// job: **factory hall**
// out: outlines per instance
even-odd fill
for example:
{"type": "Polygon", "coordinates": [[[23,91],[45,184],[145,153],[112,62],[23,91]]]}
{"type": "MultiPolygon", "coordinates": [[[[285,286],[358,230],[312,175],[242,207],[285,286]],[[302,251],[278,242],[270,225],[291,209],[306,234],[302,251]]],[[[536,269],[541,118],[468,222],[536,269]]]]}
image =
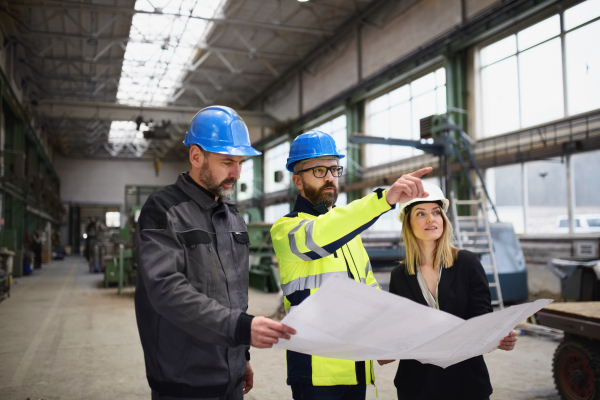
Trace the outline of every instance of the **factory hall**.
{"type": "Polygon", "coordinates": [[[600,0],[0,0],[0,400],[600,400],[600,0]]]}

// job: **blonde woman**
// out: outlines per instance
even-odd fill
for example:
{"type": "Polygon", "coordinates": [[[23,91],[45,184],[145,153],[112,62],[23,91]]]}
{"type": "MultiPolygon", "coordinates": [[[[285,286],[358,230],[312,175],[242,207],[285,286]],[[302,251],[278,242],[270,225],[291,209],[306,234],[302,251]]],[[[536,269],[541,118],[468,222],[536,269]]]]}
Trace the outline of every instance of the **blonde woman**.
{"type": "MultiPolygon", "coordinates": [[[[485,273],[477,255],[465,250],[458,250],[451,244],[452,234],[452,227],[446,215],[449,203],[438,186],[423,181],[424,190],[429,193],[428,197],[399,204],[398,218],[403,224],[402,230],[406,249],[406,259],[391,272],[390,292],[430,307],[444,311],[464,319],[472,318],[492,311],[490,290],[485,273]]],[[[488,371],[482,356],[478,356],[443,369],[434,365],[422,364],[415,360],[401,360],[394,382],[400,400],[425,400],[440,399],[481,400],[488,399],[492,392],[488,371]]],[[[504,350],[512,350],[516,342],[516,332],[513,331],[502,340],[498,348],[504,350]]],[[[380,366],[392,360],[380,360],[380,366]]]]}

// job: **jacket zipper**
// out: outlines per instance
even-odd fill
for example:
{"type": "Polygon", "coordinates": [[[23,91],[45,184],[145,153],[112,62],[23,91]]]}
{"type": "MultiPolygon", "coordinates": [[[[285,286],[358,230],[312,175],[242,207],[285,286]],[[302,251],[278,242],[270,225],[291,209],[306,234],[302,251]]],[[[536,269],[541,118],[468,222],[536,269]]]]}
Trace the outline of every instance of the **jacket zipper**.
{"type": "MultiPolygon", "coordinates": [[[[348,245],[346,243],[346,248],[348,249],[348,253],[349,253],[352,259],[354,267],[356,271],[359,282],[360,282],[360,274],[357,267],[352,255],[351,251],[350,250],[348,245]]],[[[366,277],[365,275],[365,279],[366,281],[366,277]]]]}

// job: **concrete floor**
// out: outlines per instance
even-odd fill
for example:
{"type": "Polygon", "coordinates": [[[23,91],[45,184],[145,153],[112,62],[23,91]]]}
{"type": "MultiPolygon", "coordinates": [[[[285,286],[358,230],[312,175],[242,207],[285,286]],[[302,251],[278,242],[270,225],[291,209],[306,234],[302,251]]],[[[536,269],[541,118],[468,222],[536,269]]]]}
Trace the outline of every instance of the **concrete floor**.
{"type": "MultiPolygon", "coordinates": [[[[12,287],[12,297],[0,303],[0,400],[107,399],[150,399],[150,393],[145,376],[142,351],[138,336],[133,306],[133,288],[127,289],[119,296],[116,288],[103,289],[103,275],[90,274],[84,258],[72,256],[62,261],[56,261],[36,271],[33,276],[18,278],[12,287]]],[[[497,351],[485,356],[494,389],[492,399],[531,400],[536,399],[558,400],[559,396],[554,388],[551,370],[551,358],[557,343],[524,336],[519,339],[517,350],[510,353],[497,351]]],[[[285,352],[277,349],[261,350],[253,349],[251,363],[255,372],[255,387],[245,398],[250,400],[291,399],[290,391],[285,382],[285,352]]],[[[379,399],[396,399],[392,381],[398,363],[381,366],[375,365],[379,399]]],[[[257,315],[269,315],[274,312],[280,300],[277,294],[266,294],[251,289],[250,296],[250,313],[257,315]]],[[[375,387],[368,387],[367,399],[376,399],[375,387]]]]}

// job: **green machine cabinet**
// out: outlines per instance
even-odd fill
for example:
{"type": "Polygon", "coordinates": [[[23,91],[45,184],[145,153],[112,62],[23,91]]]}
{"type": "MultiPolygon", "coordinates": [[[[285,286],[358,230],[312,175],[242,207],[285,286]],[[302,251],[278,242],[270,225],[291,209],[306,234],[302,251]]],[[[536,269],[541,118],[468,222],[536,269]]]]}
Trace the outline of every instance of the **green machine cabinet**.
{"type": "Polygon", "coordinates": [[[272,224],[260,222],[247,224],[250,241],[249,249],[250,251],[249,282],[249,286],[266,292],[275,293],[279,291],[280,285],[279,269],[276,260],[270,235],[270,231],[272,224]]]}
{"type": "MultiPolygon", "coordinates": [[[[105,267],[104,274],[104,286],[108,287],[113,284],[118,285],[120,280],[119,269],[119,255],[104,256],[105,267]]],[[[135,284],[137,277],[137,271],[133,265],[133,249],[125,249],[123,252],[123,276],[122,281],[125,286],[135,284]]]]}

